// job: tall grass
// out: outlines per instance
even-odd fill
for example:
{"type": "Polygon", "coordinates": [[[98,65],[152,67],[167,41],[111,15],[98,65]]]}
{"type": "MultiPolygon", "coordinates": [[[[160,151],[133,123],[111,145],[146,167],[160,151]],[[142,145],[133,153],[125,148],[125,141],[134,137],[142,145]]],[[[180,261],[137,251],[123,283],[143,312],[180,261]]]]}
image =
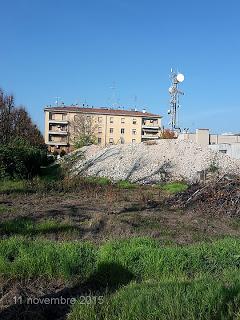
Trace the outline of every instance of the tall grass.
{"type": "Polygon", "coordinates": [[[13,237],[6,240],[0,240],[0,274],[5,277],[21,279],[41,277],[61,279],[68,279],[75,278],[84,281],[95,271],[97,257],[95,248],[91,245],[86,243],[68,243],[70,242],[58,243],[44,240],[38,240],[32,241],[17,237],[13,237]]]}
{"type": "Polygon", "coordinates": [[[239,319],[240,311],[239,307],[240,299],[240,282],[238,277],[238,282],[231,282],[226,285],[223,281],[206,277],[200,280],[186,281],[169,281],[157,283],[144,283],[138,284],[134,283],[122,288],[113,295],[105,298],[103,304],[98,303],[87,305],[76,303],[67,319],[70,320],[76,320],[83,319],[88,320],[92,319],[105,320],[133,320],[137,319],[148,320],[204,320],[226,320],[239,319]]]}

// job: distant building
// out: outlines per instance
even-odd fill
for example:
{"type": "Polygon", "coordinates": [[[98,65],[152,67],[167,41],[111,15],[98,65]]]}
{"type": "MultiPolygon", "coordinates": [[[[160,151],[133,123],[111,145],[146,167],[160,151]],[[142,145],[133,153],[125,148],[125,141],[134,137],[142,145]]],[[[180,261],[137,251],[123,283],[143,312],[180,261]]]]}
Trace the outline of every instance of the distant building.
{"type": "Polygon", "coordinates": [[[128,143],[139,143],[146,140],[157,139],[160,137],[161,127],[161,116],[156,114],[149,113],[144,110],[142,112],[133,110],[116,110],[108,108],[90,108],[71,106],[63,106],[59,107],[47,107],[44,109],[45,115],[45,142],[48,146],[50,151],[59,150],[64,150],[68,152],[72,150],[76,136],[76,131],[74,127],[76,124],[75,119],[79,117],[79,115],[85,115],[91,118],[94,124],[95,135],[97,139],[98,144],[105,146],[113,144],[128,143]]]}
{"type": "Polygon", "coordinates": [[[197,128],[196,133],[180,133],[178,139],[190,141],[195,142],[201,145],[202,146],[208,146],[212,149],[228,155],[233,158],[240,159],[240,134],[224,133],[226,134],[210,134],[209,129],[198,129],[197,128]]]}

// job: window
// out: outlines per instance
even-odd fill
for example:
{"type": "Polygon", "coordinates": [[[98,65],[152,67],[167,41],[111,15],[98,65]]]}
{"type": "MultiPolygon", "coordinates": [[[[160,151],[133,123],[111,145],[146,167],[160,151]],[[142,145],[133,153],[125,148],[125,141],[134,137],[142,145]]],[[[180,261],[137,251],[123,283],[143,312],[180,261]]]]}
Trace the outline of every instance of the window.
{"type": "Polygon", "coordinates": [[[137,121],[134,117],[133,120],[133,124],[137,124],[137,121]]]}
{"type": "Polygon", "coordinates": [[[102,127],[98,127],[98,133],[102,133],[102,127]]]}
{"type": "Polygon", "coordinates": [[[123,128],[121,128],[121,134],[124,134],[125,133],[125,129],[123,128]]]}
{"type": "Polygon", "coordinates": [[[132,129],[132,134],[135,135],[136,135],[136,129],[132,129]]]}
{"type": "Polygon", "coordinates": [[[125,118],[121,118],[121,123],[125,123],[125,118]]]}
{"type": "Polygon", "coordinates": [[[113,133],[113,128],[110,128],[110,133],[113,133]]]}
{"type": "Polygon", "coordinates": [[[101,144],[101,138],[98,138],[98,144],[101,144]]]}
{"type": "Polygon", "coordinates": [[[98,117],[98,122],[101,123],[102,123],[102,117],[98,117]]]}
{"type": "Polygon", "coordinates": [[[221,153],[226,154],[227,152],[227,150],[222,150],[224,149],[218,151],[221,153]]]}
{"type": "Polygon", "coordinates": [[[132,139],[132,143],[136,143],[136,139],[132,139]]]}
{"type": "Polygon", "coordinates": [[[110,144],[113,144],[113,138],[110,138],[109,141],[110,144]]]}
{"type": "Polygon", "coordinates": [[[114,122],[114,118],[112,117],[110,117],[110,123],[113,123],[114,122]]]}

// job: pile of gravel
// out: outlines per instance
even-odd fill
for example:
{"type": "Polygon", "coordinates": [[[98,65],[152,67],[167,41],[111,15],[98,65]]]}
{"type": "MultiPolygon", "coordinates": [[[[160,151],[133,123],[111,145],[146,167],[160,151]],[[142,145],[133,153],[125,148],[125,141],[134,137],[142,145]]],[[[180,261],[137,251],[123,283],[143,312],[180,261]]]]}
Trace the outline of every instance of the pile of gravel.
{"type": "Polygon", "coordinates": [[[187,141],[171,140],[160,140],[152,142],[152,141],[135,144],[116,145],[106,148],[102,148],[90,146],[84,148],[84,158],[81,157],[75,161],[71,171],[75,174],[80,174],[92,176],[102,176],[107,177],[114,181],[121,180],[128,180],[133,182],[146,183],[153,183],[163,181],[185,180],[192,182],[197,180],[201,171],[206,170],[211,167],[219,169],[220,174],[240,174],[240,161],[231,158],[218,152],[213,151],[207,147],[202,147],[195,143],[187,141]]]}

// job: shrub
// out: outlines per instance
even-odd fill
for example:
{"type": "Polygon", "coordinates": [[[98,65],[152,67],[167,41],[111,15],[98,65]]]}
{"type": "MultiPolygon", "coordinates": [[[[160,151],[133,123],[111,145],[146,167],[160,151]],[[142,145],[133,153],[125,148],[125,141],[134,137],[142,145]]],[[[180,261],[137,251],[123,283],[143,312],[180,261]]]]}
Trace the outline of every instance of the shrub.
{"type": "Polygon", "coordinates": [[[39,173],[40,167],[48,162],[46,150],[40,149],[29,145],[26,141],[22,140],[16,140],[6,145],[0,146],[0,178],[21,178],[19,179],[31,178],[39,173]]]}

